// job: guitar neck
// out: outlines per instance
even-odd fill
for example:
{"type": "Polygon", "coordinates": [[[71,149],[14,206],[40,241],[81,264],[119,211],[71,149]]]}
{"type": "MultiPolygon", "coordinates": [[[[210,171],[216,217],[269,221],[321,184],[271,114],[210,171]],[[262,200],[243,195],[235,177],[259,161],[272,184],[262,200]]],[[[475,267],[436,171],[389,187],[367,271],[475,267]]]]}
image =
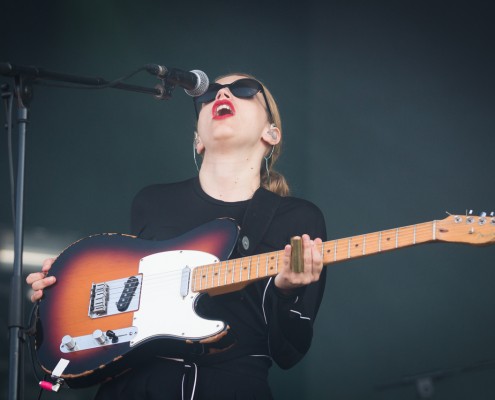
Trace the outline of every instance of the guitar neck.
{"type": "Polygon", "coordinates": [[[401,248],[434,241],[437,240],[436,235],[436,221],[433,221],[424,223],[392,229],[325,242],[322,246],[323,263],[326,265],[333,263],[393,250],[401,248]]]}
{"type": "MultiPolygon", "coordinates": [[[[424,243],[431,242],[437,240],[437,220],[419,224],[329,241],[322,243],[321,250],[324,266],[334,263],[424,243]]],[[[192,274],[192,288],[194,292],[225,293],[237,290],[254,281],[276,275],[282,267],[283,257],[283,250],[269,253],[229,260],[195,268],[192,274]]]]}

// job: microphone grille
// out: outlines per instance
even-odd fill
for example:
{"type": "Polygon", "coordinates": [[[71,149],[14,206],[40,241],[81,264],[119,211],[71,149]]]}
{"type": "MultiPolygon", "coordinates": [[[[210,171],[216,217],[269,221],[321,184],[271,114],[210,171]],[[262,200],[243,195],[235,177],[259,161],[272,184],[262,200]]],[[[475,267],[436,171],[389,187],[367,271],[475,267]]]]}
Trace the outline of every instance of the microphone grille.
{"type": "Polygon", "coordinates": [[[188,90],[185,89],[185,92],[189,95],[194,97],[199,96],[203,94],[207,91],[209,84],[209,80],[207,76],[203,71],[199,70],[192,70],[190,72],[196,75],[198,79],[195,88],[188,90]]]}

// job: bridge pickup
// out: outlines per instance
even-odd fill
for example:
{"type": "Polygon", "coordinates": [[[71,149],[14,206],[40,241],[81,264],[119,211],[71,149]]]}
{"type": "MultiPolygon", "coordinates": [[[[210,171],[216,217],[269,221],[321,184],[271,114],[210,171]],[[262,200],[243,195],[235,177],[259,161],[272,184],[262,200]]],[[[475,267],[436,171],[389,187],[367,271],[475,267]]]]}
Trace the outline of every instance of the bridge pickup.
{"type": "Polygon", "coordinates": [[[142,274],[109,281],[96,283],[92,283],[89,301],[88,314],[89,318],[99,318],[137,310],[139,306],[142,284],[142,274]]]}
{"type": "Polygon", "coordinates": [[[126,281],[124,289],[121,295],[117,304],[117,308],[121,313],[127,310],[133,298],[139,283],[138,279],[134,275],[126,281]]]}

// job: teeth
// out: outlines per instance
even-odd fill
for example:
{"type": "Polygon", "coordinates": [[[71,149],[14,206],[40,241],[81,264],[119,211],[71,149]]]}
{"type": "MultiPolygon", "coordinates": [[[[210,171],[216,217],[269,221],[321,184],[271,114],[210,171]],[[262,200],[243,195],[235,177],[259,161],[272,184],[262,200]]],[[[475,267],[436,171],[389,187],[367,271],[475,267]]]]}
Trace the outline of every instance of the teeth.
{"type": "MultiPolygon", "coordinates": [[[[225,104],[222,104],[218,106],[216,110],[216,115],[218,115],[224,110],[230,113],[232,113],[232,111],[229,105],[225,104]]],[[[225,112],[224,113],[225,115],[225,112]]]]}

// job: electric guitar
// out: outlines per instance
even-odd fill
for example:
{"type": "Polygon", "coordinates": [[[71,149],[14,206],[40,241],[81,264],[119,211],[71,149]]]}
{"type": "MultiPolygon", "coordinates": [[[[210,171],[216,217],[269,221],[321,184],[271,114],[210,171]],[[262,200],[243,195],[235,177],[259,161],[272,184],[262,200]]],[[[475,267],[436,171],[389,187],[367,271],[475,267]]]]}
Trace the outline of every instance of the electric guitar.
{"type": "MultiPolygon", "coordinates": [[[[238,290],[255,281],[276,275],[282,264],[283,250],[237,259],[227,260],[236,243],[239,229],[231,219],[217,219],[174,239],[163,241],[150,241],[119,234],[101,234],[82,239],[67,248],[55,261],[49,272],[57,277],[57,283],[46,289],[43,299],[39,303],[39,315],[35,337],[36,351],[39,364],[48,373],[61,378],[71,387],[84,387],[99,383],[124,372],[138,361],[158,354],[170,357],[179,357],[192,349],[194,343],[213,343],[227,333],[228,325],[223,321],[206,319],[196,313],[195,307],[201,294],[217,295],[238,290]]],[[[486,246],[495,242],[495,216],[450,216],[444,219],[357,236],[324,242],[320,247],[325,265],[429,242],[452,242],[486,246]]]]}

